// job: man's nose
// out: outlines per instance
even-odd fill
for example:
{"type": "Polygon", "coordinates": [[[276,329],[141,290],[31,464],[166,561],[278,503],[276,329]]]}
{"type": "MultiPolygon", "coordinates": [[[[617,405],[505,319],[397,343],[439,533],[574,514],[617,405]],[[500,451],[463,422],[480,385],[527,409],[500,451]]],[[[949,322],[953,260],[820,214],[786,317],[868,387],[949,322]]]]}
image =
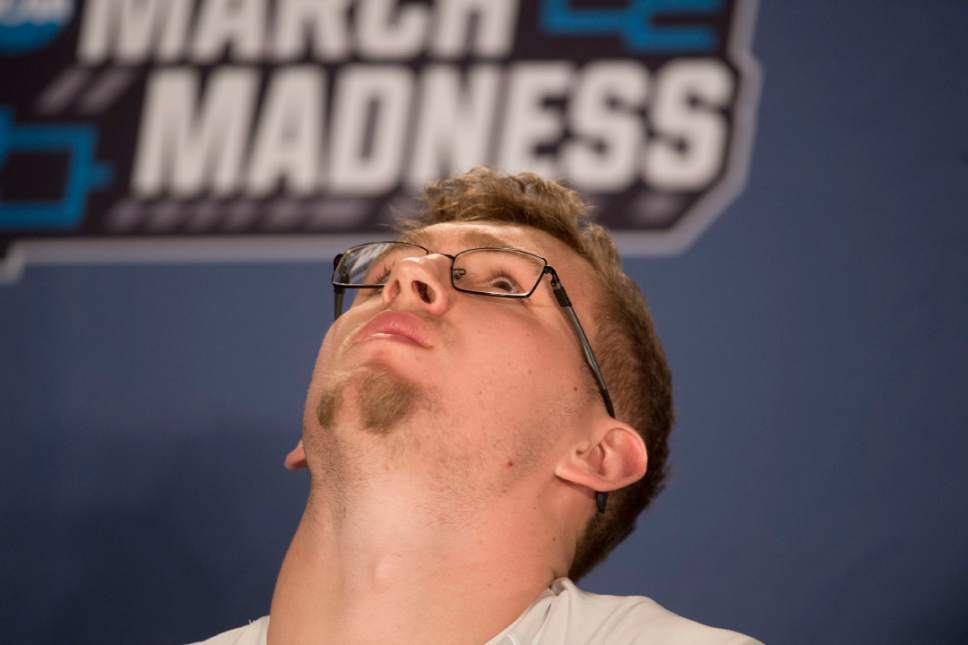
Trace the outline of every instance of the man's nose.
{"type": "Polygon", "coordinates": [[[433,315],[441,315],[449,309],[456,294],[446,277],[451,265],[450,259],[437,253],[427,256],[408,258],[397,262],[382,290],[383,301],[387,305],[408,306],[421,309],[433,315]]]}

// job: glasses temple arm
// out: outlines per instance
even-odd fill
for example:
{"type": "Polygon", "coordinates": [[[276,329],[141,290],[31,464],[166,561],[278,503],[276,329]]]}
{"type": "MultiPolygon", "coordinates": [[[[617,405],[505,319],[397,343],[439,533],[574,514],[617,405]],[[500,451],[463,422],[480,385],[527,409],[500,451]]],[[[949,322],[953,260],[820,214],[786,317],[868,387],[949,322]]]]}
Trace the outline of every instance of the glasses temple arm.
{"type": "Polygon", "coordinates": [[[339,318],[342,312],[342,303],[345,289],[343,287],[335,285],[336,279],[336,270],[344,254],[340,253],[334,257],[333,264],[333,268],[334,274],[332,279],[334,292],[334,321],[339,318]]]}
{"type": "Polygon", "coordinates": [[[608,413],[611,417],[615,418],[614,408],[598,363],[592,351],[591,345],[566,292],[556,273],[551,267],[547,267],[551,276],[551,286],[558,303],[564,310],[577,333],[585,360],[592,372],[608,413]]]}
{"type": "MultiPolygon", "coordinates": [[[[579,320],[571,302],[555,271],[550,266],[545,269],[551,276],[551,286],[556,299],[565,312],[573,326],[579,338],[581,348],[587,364],[592,371],[607,411],[611,417],[615,418],[614,408],[598,363],[592,351],[590,343],[579,320]]],[[[598,514],[605,514],[608,498],[608,493],[604,491],[595,491],[595,501],[598,514]]]]}

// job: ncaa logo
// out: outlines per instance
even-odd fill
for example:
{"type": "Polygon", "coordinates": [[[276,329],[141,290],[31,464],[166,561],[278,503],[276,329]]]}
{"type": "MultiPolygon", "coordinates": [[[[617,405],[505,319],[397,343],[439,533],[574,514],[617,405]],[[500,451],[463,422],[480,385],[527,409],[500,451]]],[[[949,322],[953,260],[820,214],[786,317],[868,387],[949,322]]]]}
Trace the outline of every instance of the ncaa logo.
{"type": "Polygon", "coordinates": [[[18,54],[27,53],[40,49],[55,39],[74,15],[74,0],[0,0],[0,54],[18,54]]]}

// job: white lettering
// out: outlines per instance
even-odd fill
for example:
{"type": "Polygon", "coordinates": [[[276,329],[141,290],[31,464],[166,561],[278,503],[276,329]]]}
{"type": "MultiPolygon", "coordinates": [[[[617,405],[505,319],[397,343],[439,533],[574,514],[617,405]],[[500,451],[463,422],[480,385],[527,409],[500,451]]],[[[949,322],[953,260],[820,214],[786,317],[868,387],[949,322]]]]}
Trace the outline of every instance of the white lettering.
{"type": "Polygon", "coordinates": [[[320,178],[320,154],[322,137],[325,73],[316,66],[297,66],[283,69],[274,75],[270,84],[255,140],[248,175],[247,189],[253,196],[264,196],[276,188],[282,179],[286,182],[289,193],[306,195],[314,191],[320,178]]]}
{"type": "Polygon", "coordinates": [[[441,58],[455,58],[466,55],[473,48],[473,54],[483,58],[494,58],[508,55],[512,48],[518,14],[518,0],[449,0],[437,4],[438,11],[431,50],[434,55],[441,58]],[[476,38],[472,39],[468,33],[472,14],[477,16],[476,38]]]}
{"type": "Polygon", "coordinates": [[[420,82],[420,108],[415,125],[414,149],[407,178],[409,186],[416,189],[433,180],[466,170],[487,160],[489,143],[491,143],[501,74],[495,65],[477,65],[470,71],[467,91],[461,92],[459,71],[451,66],[435,65],[425,71],[420,82]]]}
{"type": "Polygon", "coordinates": [[[391,19],[393,0],[363,0],[357,7],[357,28],[360,52],[365,56],[377,59],[404,59],[416,56],[422,48],[425,41],[429,19],[426,7],[418,5],[408,5],[398,9],[395,20],[391,19]]]}
{"type": "Polygon", "coordinates": [[[193,60],[202,63],[210,63],[217,59],[226,48],[230,48],[233,60],[254,61],[259,57],[263,48],[263,26],[265,22],[265,4],[263,0],[210,0],[202,5],[193,45],[193,60]]]}
{"type": "Polygon", "coordinates": [[[562,155],[564,174],[577,188],[592,192],[616,191],[628,187],[635,179],[639,147],[642,143],[644,124],[642,118],[633,111],[644,104],[648,86],[649,70],[639,63],[628,61],[603,61],[587,65],[583,70],[569,108],[569,115],[572,132],[577,136],[565,145],[562,155]]]}
{"type": "Polygon", "coordinates": [[[227,195],[237,189],[242,159],[258,84],[255,70],[227,67],[214,72],[210,77],[203,105],[199,107],[197,71],[185,69],[168,69],[155,73],[148,84],[140,134],[132,178],[134,193],[141,197],[152,197],[168,189],[173,196],[186,197],[195,196],[209,184],[216,195],[227,195]]]}
{"type": "Polygon", "coordinates": [[[571,64],[565,62],[519,63],[511,69],[507,93],[508,99],[499,155],[499,164],[504,171],[512,173],[530,171],[548,178],[558,177],[557,160],[548,154],[539,155],[537,149],[539,145],[556,144],[562,135],[562,117],[544,104],[549,97],[564,98],[572,82],[573,72],[571,64]]]}
{"type": "Polygon", "coordinates": [[[727,106],[733,93],[733,81],[725,65],[715,60],[685,60],[670,62],[658,72],[656,98],[650,114],[651,122],[658,133],[644,155],[643,178],[655,186],[666,190],[687,190],[701,188],[710,182],[721,169],[725,154],[728,126],[719,110],[727,106]]]}
{"type": "Polygon", "coordinates": [[[338,81],[335,99],[330,169],[331,189],[335,192],[362,194],[378,193],[390,189],[397,183],[400,173],[413,87],[413,73],[406,67],[353,65],[344,67],[338,81]]]}
{"type": "Polygon", "coordinates": [[[83,63],[91,65],[101,63],[111,55],[120,62],[132,64],[144,62],[152,52],[159,60],[168,61],[174,60],[183,53],[191,14],[191,4],[189,0],[89,0],[86,5],[79,43],[78,55],[83,63]]]}
{"type": "Polygon", "coordinates": [[[349,49],[347,8],[352,0],[280,0],[275,17],[274,54],[276,60],[292,60],[303,56],[307,49],[308,31],[312,36],[312,50],[314,55],[321,60],[330,61],[346,57],[349,49]]]}

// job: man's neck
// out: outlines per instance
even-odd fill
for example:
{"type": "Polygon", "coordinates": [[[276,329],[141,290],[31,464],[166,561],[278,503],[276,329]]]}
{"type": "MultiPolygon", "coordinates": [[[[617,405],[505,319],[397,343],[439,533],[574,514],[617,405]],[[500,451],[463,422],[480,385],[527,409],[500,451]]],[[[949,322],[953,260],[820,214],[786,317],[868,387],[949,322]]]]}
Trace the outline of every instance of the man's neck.
{"type": "Polygon", "coordinates": [[[313,493],[281,568],[272,602],[269,645],[333,643],[484,643],[514,621],[555,578],[553,563],[565,541],[531,513],[528,523],[497,501],[486,509],[447,508],[413,496],[413,492],[396,488],[392,495],[362,490],[349,502],[339,504],[313,493]]]}

